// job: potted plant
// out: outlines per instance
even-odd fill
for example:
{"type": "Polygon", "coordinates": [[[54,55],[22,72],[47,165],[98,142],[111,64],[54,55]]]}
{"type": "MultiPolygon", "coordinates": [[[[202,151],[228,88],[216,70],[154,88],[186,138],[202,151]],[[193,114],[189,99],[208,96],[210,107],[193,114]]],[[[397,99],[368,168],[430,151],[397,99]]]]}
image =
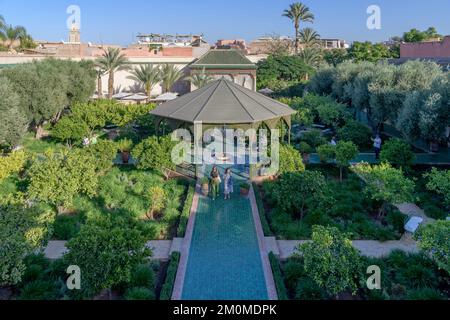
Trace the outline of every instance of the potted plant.
{"type": "Polygon", "coordinates": [[[133,143],[131,140],[127,139],[122,139],[124,140],[121,140],[117,143],[119,151],[121,152],[122,162],[124,164],[128,164],[130,159],[130,153],[133,143]]]}
{"type": "Polygon", "coordinates": [[[208,196],[209,192],[209,179],[206,177],[204,177],[200,179],[200,181],[202,193],[204,196],[208,196]]]}
{"type": "Polygon", "coordinates": [[[240,184],[240,192],[242,196],[248,196],[250,189],[250,184],[249,184],[245,182],[244,182],[240,184]]]}

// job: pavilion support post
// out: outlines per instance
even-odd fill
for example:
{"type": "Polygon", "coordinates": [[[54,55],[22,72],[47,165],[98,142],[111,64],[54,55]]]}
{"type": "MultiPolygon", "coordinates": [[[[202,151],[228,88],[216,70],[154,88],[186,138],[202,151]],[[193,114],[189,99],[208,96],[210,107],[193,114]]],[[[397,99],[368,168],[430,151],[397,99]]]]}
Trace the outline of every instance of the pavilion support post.
{"type": "Polygon", "coordinates": [[[291,128],[289,128],[288,131],[288,144],[291,145],[291,128]]]}

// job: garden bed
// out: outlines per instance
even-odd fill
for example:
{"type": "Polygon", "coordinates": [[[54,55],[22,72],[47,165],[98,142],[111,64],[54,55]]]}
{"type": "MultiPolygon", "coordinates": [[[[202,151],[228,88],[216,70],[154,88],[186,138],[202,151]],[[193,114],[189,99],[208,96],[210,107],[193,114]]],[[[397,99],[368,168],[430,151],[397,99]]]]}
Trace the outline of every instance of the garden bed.
{"type": "MultiPolygon", "coordinates": [[[[353,240],[377,240],[381,241],[396,240],[401,238],[406,217],[393,206],[389,206],[387,215],[381,219],[378,215],[377,204],[370,200],[364,195],[362,184],[359,178],[352,174],[341,183],[338,179],[335,168],[324,166],[318,166],[313,169],[323,172],[326,179],[326,184],[334,201],[327,211],[314,210],[307,214],[301,219],[294,217],[291,212],[287,212],[278,208],[271,194],[274,182],[266,182],[255,189],[261,197],[270,229],[279,239],[288,240],[305,240],[311,237],[312,225],[334,226],[346,233],[350,233],[353,240]]],[[[303,195],[308,198],[307,194],[303,195]]]]}

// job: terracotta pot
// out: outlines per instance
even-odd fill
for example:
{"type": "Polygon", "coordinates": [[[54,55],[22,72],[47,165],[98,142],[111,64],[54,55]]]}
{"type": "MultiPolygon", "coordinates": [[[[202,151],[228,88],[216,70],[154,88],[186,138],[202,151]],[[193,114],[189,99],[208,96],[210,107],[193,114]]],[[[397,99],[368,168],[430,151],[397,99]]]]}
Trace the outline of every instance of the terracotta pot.
{"type": "Polygon", "coordinates": [[[129,162],[130,157],[130,153],[125,151],[123,151],[121,152],[122,160],[123,164],[128,164],[129,162]]]}
{"type": "Polygon", "coordinates": [[[246,189],[241,187],[240,190],[240,194],[243,196],[248,196],[249,194],[249,189],[246,189]]]}

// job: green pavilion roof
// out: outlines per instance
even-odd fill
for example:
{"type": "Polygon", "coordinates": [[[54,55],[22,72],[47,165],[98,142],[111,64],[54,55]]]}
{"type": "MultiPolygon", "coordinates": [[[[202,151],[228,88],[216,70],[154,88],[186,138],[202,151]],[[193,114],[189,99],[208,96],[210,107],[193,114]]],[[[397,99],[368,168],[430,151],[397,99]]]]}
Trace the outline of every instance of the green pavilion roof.
{"type": "Polygon", "coordinates": [[[233,49],[213,49],[189,65],[191,69],[244,69],[257,69],[256,65],[253,63],[241,53],[237,50],[233,49]]]}
{"type": "Polygon", "coordinates": [[[263,95],[245,88],[228,80],[223,78],[210,83],[204,87],[183,96],[177,99],[164,103],[151,112],[153,115],[168,119],[189,123],[200,121],[206,124],[232,124],[257,123],[290,116],[296,112],[288,106],[275,100],[263,95]]]}

